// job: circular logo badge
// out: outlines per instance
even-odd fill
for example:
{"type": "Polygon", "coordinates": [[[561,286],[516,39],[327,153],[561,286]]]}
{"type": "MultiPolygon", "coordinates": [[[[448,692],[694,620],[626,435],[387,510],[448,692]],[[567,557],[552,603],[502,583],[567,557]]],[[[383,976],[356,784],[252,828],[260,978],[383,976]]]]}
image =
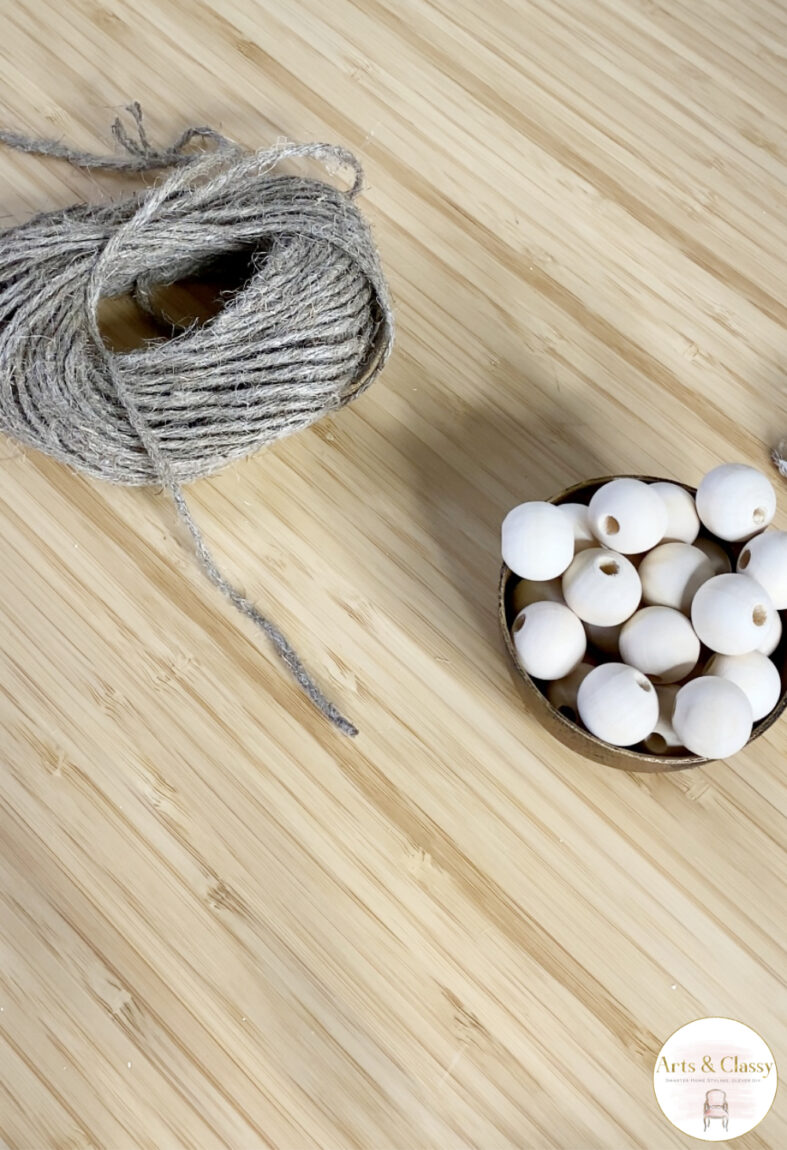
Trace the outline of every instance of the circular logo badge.
{"type": "Polygon", "coordinates": [[[725,1141],[743,1135],[758,1125],[769,1111],[777,1089],[777,1068],[771,1051],[759,1035],[742,1023],[726,1018],[703,1018],[685,1025],[670,1036],[659,1052],[654,1069],[654,1089],[659,1106],[668,1120],[682,1132],[704,1141],[725,1141]]]}

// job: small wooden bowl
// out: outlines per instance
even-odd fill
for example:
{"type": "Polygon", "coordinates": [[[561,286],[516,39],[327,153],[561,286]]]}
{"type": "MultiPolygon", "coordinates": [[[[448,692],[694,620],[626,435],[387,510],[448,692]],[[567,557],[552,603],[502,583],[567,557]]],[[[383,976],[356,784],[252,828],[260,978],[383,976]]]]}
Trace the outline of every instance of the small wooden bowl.
{"type": "MultiPolygon", "coordinates": [[[[664,772],[690,768],[708,762],[706,758],[690,754],[657,755],[637,749],[616,747],[601,740],[568,718],[550,703],[537,681],[526,673],[519,664],[511,634],[513,611],[511,603],[512,591],[519,578],[503,563],[500,577],[498,609],[501,630],[510,661],[513,678],[528,707],[549,731],[567,747],[603,765],[629,771],[664,772]]],[[[780,700],[772,712],[754,726],[749,744],[764,733],[787,710],[787,625],[779,646],[772,657],[781,669],[783,691],[780,700]]],[[[597,489],[615,477],[611,476],[587,481],[568,488],[548,501],[557,505],[568,502],[587,504],[597,489]]],[[[717,540],[730,554],[734,569],[741,545],[729,545],[717,540]]],[[[626,476],[649,482],[661,481],[654,476],[626,476]]],[[[680,483],[693,497],[697,489],[680,483]]]]}

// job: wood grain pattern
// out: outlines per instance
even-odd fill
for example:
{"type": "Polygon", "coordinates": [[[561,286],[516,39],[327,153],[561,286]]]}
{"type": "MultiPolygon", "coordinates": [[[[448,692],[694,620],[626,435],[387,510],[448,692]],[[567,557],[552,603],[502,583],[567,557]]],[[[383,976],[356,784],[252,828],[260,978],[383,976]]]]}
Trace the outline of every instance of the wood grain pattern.
{"type": "MultiPolygon", "coordinates": [[[[232,0],[216,5],[157,0],[19,0],[1,5],[3,121],[96,148],[105,145],[108,122],[131,97],[143,101],[155,140],[167,141],[187,123],[212,123],[252,147],[283,137],[332,140],[355,149],[368,169],[364,208],[373,222],[397,303],[400,342],[386,374],[354,408],[189,490],[195,513],[227,571],[272,612],[362,731],[356,743],[336,736],[281,674],[252,631],[202,580],[161,494],[93,483],[7,441],[0,443],[0,1141],[5,1149],[412,1150],[655,1150],[689,1145],[658,1113],[650,1084],[655,1053],[673,1029],[702,1014],[730,1015],[755,1027],[785,1062],[783,894],[786,724],[731,761],[666,776],[634,776],[597,766],[565,751],[521,708],[495,631],[499,520],[511,504],[601,473],[661,473],[689,482],[727,458],[767,466],[767,450],[785,431],[785,203],[787,10],[776,0],[522,0],[232,0]]],[[[4,152],[2,211],[10,224],[46,207],[115,194],[130,184],[4,152]]],[[[787,1146],[783,1091],[763,1124],[736,1144],[756,1150],[787,1146]]]]}

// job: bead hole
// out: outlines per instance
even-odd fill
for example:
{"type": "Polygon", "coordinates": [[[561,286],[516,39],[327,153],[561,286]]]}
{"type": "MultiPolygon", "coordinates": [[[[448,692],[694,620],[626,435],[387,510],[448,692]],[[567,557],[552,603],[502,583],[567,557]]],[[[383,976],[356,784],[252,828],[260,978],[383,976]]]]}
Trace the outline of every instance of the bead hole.
{"type": "Polygon", "coordinates": [[[620,530],[620,525],[617,519],[613,516],[607,516],[604,520],[603,530],[605,534],[612,535],[616,535],[620,530]]]}
{"type": "Polygon", "coordinates": [[[521,612],[517,617],[513,625],[512,632],[515,634],[519,632],[522,628],[524,624],[525,620],[525,612],[521,612]]]}
{"type": "Polygon", "coordinates": [[[757,605],[752,612],[752,619],[755,626],[760,627],[764,626],[766,624],[768,617],[767,609],[761,605],[757,605]]]}
{"type": "Polygon", "coordinates": [[[617,575],[620,569],[617,561],[613,560],[604,560],[599,565],[599,569],[603,574],[611,576],[617,575]]]}
{"type": "Polygon", "coordinates": [[[762,526],[766,521],[767,516],[765,508],[758,507],[754,510],[752,518],[753,522],[756,526],[762,526]]]}
{"type": "Polygon", "coordinates": [[[662,754],[666,751],[668,746],[667,741],[662,734],[653,732],[645,741],[645,746],[654,753],[658,754],[662,754]]]}
{"type": "Polygon", "coordinates": [[[748,567],[751,557],[751,552],[747,549],[741,553],[739,560],[739,569],[744,570],[748,567]]]}
{"type": "Polygon", "coordinates": [[[653,690],[652,684],[650,682],[646,677],[642,676],[637,676],[636,680],[637,684],[641,689],[647,693],[653,690]]]}

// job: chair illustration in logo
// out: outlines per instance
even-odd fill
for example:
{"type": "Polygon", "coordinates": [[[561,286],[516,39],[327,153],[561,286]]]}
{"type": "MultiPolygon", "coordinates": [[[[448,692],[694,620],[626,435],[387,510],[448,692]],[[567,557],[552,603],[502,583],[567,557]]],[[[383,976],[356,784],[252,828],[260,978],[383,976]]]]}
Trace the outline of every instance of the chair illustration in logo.
{"type": "Polygon", "coordinates": [[[707,1131],[712,1119],[722,1119],[723,1130],[727,1131],[729,1114],[725,1091],[718,1089],[714,1089],[706,1092],[703,1111],[704,1131],[707,1131]]]}

